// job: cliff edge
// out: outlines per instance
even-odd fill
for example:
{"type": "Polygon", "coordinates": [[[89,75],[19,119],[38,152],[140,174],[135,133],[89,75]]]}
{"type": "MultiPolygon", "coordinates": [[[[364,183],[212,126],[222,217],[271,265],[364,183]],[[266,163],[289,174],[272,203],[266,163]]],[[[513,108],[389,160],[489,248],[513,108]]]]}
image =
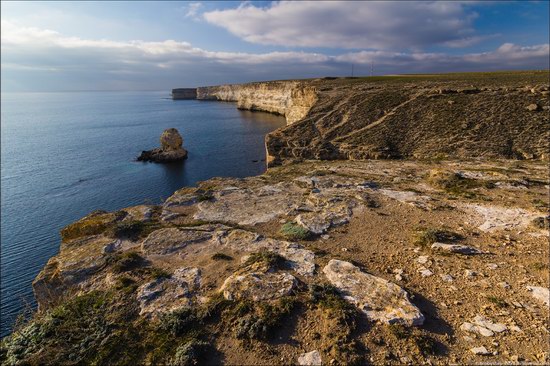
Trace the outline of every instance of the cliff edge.
{"type": "Polygon", "coordinates": [[[197,99],[229,101],[236,102],[238,108],[264,111],[285,115],[287,126],[271,133],[266,138],[267,161],[270,166],[310,159],[330,160],[335,159],[361,160],[387,158],[470,158],[474,157],[548,160],[550,147],[549,76],[548,71],[472,73],[456,74],[395,76],[358,78],[330,78],[293,81],[276,81],[197,88],[197,99]]]}

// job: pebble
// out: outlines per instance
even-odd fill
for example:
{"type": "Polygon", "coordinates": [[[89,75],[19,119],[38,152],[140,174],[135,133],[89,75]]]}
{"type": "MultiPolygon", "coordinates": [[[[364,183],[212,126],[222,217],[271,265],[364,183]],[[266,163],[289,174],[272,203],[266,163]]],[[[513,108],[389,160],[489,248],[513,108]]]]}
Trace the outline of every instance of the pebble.
{"type": "Polygon", "coordinates": [[[471,352],[477,355],[487,355],[492,354],[483,346],[479,347],[475,347],[470,349],[471,352]]]}
{"type": "Polygon", "coordinates": [[[321,238],[324,240],[327,240],[331,237],[329,235],[325,234],[320,236],[322,237],[321,238]]]}
{"type": "Polygon", "coordinates": [[[505,289],[509,289],[511,288],[510,284],[509,284],[506,282],[499,282],[498,285],[503,288],[505,289]]]}
{"type": "Polygon", "coordinates": [[[490,269],[494,270],[498,268],[498,265],[494,263],[489,263],[488,262],[487,267],[490,269]]]}
{"type": "Polygon", "coordinates": [[[429,258],[428,256],[421,256],[416,259],[416,261],[417,263],[422,264],[426,264],[428,262],[429,258]]]}
{"type": "Polygon", "coordinates": [[[440,274],[441,279],[444,281],[448,282],[452,282],[454,280],[452,276],[448,274],[440,274]]]}
{"type": "Polygon", "coordinates": [[[473,271],[468,269],[466,270],[465,270],[464,274],[466,278],[472,278],[478,275],[477,274],[475,271],[473,271]]]}
{"type": "Polygon", "coordinates": [[[418,270],[423,277],[428,277],[433,275],[433,272],[428,269],[427,269],[423,267],[422,267],[418,270]]]}

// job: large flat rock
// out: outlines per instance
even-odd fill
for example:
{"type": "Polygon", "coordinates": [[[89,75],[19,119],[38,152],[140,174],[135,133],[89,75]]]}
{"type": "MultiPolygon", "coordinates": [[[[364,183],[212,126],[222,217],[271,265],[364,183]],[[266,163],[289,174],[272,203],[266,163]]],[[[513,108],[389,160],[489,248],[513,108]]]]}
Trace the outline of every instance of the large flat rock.
{"type": "Polygon", "coordinates": [[[424,321],[424,316],[416,306],[409,301],[407,292],[397,285],[386,280],[361,271],[359,268],[348,262],[333,259],[324,267],[323,272],[331,284],[337,288],[344,298],[355,305],[366,314],[369,319],[388,324],[393,324],[397,323],[410,326],[422,325],[424,321]]]}

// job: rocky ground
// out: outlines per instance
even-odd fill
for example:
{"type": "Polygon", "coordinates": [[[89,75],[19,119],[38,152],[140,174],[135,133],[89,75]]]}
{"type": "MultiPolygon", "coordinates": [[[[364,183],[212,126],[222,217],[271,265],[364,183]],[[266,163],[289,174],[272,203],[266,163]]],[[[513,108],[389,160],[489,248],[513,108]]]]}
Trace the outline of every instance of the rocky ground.
{"type": "Polygon", "coordinates": [[[3,340],[1,357],[4,363],[189,364],[357,364],[516,363],[545,364],[549,363],[549,319],[548,166],[534,161],[497,160],[446,161],[380,161],[313,161],[273,168],[261,176],[242,179],[211,179],[194,188],[183,188],[159,206],[136,206],[112,213],[98,211],[63,229],[60,254],[52,258],[33,284],[40,309],[29,322],[21,322],[13,335],[3,340]]]}

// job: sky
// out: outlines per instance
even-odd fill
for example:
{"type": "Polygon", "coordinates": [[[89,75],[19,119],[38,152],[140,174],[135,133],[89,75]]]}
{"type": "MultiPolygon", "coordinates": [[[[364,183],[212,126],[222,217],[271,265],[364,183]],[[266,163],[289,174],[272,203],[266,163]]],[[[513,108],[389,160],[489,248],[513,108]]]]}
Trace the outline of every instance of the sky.
{"type": "Polygon", "coordinates": [[[1,1],[1,91],[151,90],[167,90],[177,87],[190,87],[252,81],[351,75],[352,64],[355,76],[419,73],[543,69],[549,69],[549,1],[364,1],[329,1],[155,2],[136,1],[106,2],[15,2],[1,1]]]}

